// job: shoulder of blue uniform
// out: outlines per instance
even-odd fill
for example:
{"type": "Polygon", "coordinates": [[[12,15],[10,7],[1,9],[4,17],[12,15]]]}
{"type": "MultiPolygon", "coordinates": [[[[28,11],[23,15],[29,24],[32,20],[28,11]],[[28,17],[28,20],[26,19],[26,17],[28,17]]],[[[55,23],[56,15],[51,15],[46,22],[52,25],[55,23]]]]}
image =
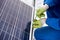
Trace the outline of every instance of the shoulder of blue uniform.
{"type": "Polygon", "coordinates": [[[52,18],[47,18],[46,23],[47,24],[51,27],[57,30],[60,30],[60,19],[52,18]]]}
{"type": "Polygon", "coordinates": [[[44,4],[50,5],[48,6],[50,7],[55,6],[58,2],[58,0],[44,0],[44,4]]]}

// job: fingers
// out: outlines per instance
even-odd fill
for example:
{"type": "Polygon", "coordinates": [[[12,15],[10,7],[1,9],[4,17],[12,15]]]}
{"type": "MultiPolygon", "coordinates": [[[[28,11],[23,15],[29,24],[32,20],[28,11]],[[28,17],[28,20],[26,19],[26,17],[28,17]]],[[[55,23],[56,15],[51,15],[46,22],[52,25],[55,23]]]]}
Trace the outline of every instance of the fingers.
{"type": "Polygon", "coordinates": [[[38,9],[37,8],[36,15],[36,16],[40,18],[45,16],[44,11],[46,11],[42,8],[38,9]]]}
{"type": "Polygon", "coordinates": [[[40,28],[42,25],[41,21],[39,20],[34,19],[33,23],[32,27],[33,25],[33,28],[40,28]]]}

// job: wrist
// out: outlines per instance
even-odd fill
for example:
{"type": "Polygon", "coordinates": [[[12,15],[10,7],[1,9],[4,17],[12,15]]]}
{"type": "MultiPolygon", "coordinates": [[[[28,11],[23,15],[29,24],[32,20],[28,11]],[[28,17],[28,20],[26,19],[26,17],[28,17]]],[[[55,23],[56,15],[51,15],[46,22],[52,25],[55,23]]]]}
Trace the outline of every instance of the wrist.
{"type": "Polygon", "coordinates": [[[45,10],[46,10],[50,7],[46,4],[41,6],[43,7],[42,8],[45,10]]]}

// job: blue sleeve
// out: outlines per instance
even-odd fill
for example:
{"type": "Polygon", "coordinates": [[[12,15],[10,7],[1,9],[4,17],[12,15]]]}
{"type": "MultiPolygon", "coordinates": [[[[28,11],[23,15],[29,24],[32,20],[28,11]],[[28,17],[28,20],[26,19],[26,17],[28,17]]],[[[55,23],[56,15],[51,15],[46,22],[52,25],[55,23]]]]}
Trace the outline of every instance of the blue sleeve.
{"type": "Polygon", "coordinates": [[[44,0],[44,4],[46,4],[50,7],[54,6],[58,4],[59,0],[44,0]]]}
{"type": "Polygon", "coordinates": [[[47,18],[46,23],[47,25],[57,30],[60,30],[60,17],[59,19],[55,18],[47,18]]]}

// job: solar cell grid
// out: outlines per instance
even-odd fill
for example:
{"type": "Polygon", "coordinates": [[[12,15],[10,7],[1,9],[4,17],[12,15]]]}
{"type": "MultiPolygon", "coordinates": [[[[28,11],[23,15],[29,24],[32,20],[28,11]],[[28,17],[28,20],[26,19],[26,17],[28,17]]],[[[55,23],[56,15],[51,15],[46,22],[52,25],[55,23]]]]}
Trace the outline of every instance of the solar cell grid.
{"type": "Polygon", "coordinates": [[[1,13],[1,9],[2,9],[4,4],[6,0],[0,0],[0,11],[1,13]]]}
{"type": "MultiPolygon", "coordinates": [[[[0,0],[1,4],[0,5],[0,40],[28,40],[29,36],[29,28],[28,31],[24,30],[28,27],[27,25],[30,20],[31,20],[32,8],[19,0],[0,0]]],[[[30,25],[29,26],[30,28],[30,25]]]]}

